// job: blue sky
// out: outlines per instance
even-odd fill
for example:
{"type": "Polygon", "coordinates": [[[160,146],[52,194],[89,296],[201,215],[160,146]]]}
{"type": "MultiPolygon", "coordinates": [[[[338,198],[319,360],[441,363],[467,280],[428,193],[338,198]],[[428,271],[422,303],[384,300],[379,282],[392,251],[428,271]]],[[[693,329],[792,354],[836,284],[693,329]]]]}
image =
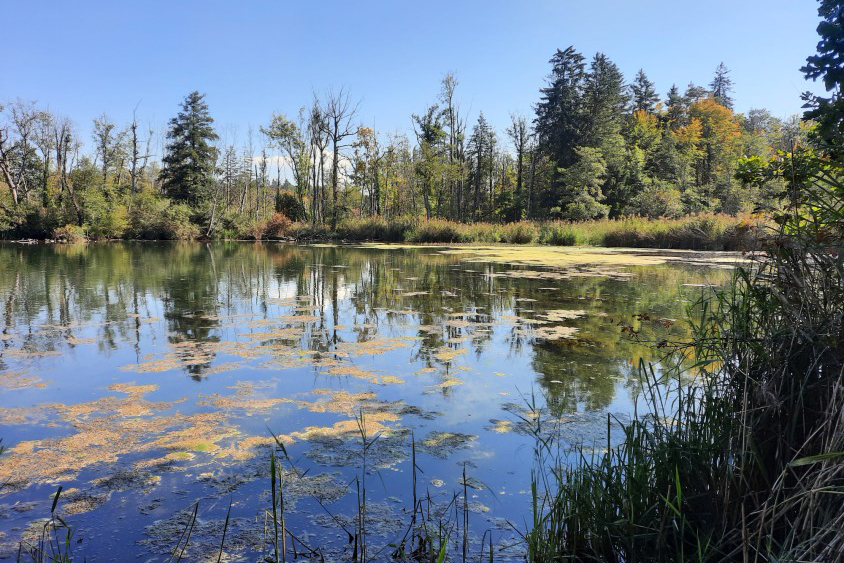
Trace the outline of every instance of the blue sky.
{"type": "Polygon", "coordinates": [[[382,131],[411,131],[410,113],[419,113],[436,98],[442,73],[453,70],[459,79],[458,98],[474,119],[481,109],[498,128],[504,127],[512,110],[528,115],[549,70],[548,61],[555,49],[573,45],[589,58],[598,50],[607,54],[630,79],[642,66],[663,96],[671,84],[708,83],[721,60],[732,70],[737,111],[763,106],[781,118],[800,111],[800,92],[821,87],[805,81],[798,69],[816,48],[817,4],[814,0],[463,0],[412,2],[400,0],[240,0],[54,1],[6,0],[3,11],[6,58],[0,77],[0,99],[36,100],[56,112],[70,117],[87,133],[91,119],[104,112],[120,124],[127,122],[139,101],[138,117],[163,126],[188,91],[203,90],[221,132],[244,139],[247,126],[259,127],[275,112],[294,114],[317,91],[346,86],[360,103],[360,120],[382,131]]]}

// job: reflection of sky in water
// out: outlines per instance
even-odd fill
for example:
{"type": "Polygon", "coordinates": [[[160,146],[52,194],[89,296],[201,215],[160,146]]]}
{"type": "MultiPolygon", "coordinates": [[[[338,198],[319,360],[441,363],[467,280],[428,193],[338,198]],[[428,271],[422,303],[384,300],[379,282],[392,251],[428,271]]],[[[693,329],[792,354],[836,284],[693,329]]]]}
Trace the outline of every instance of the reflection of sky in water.
{"type": "Polygon", "coordinates": [[[432,248],[390,250],[270,245],[148,243],[57,247],[0,246],[0,404],[4,443],[12,448],[0,460],[0,477],[9,482],[0,492],[0,529],[6,552],[13,549],[27,524],[49,514],[50,495],[60,483],[66,489],[61,508],[80,529],[77,551],[95,561],[131,553],[164,560],[184,517],[178,514],[199,499],[202,524],[197,530],[195,557],[202,556],[202,544],[217,545],[229,498],[233,499],[232,555],[254,560],[250,550],[267,551],[260,532],[268,499],[269,429],[283,437],[298,469],[310,471],[304,480],[290,473],[290,498],[297,501],[288,525],[314,544],[343,548],[342,533],[310,495],[326,494],[326,505],[342,523],[355,512],[352,493],[336,499],[358,472],[353,416],[361,407],[374,432],[382,432],[368,462],[383,467],[367,477],[373,517],[373,545],[396,540],[391,524],[404,520],[411,501],[409,447],[411,431],[419,444],[419,493],[445,505],[461,488],[462,470],[487,488],[470,490],[474,538],[493,528],[496,543],[512,537],[499,519],[509,518],[520,528],[527,517],[532,440],[519,431],[519,417],[532,393],[563,419],[563,441],[599,443],[606,440],[606,413],[629,414],[639,359],[656,362],[660,356],[621,330],[628,325],[645,341],[678,340],[689,336],[681,319],[703,284],[724,282],[726,270],[691,264],[641,265],[632,255],[598,273],[586,262],[562,270],[465,261],[432,248]]]}

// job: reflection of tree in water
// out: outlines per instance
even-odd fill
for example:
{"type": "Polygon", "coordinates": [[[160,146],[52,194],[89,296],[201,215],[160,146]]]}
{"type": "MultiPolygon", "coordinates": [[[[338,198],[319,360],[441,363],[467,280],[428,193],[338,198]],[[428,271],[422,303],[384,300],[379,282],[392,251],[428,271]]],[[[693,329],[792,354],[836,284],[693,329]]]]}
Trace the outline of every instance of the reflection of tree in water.
{"type": "MultiPolygon", "coordinates": [[[[574,283],[563,283],[561,298],[555,301],[539,300],[536,309],[555,309],[584,310],[586,314],[570,323],[578,328],[575,338],[550,342],[537,342],[534,346],[533,368],[537,373],[538,381],[547,392],[549,406],[560,413],[581,409],[598,410],[607,408],[614,398],[617,383],[622,383],[634,391],[638,388],[640,362],[652,363],[658,368],[667,358],[668,351],[658,347],[658,343],[665,340],[673,342],[689,341],[691,335],[688,324],[682,320],[696,300],[696,291],[683,285],[698,282],[702,273],[696,269],[651,267],[647,268],[629,268],[637,275],[627,282],[606,278],[583,278],[574,283]]],[[[709,270],[713,280],[722,284],[728,274],[709,270]]]]}
{"type": "MultiPolygon", "coordinates": [[[[461,262],[458,256],[438,254],[434,248],[381,250],[360,248],[231,243],[119,243],[102,245],[20,247],[0,244],[0,304],[5,327],[25,336],[23,346],[54,351],[71,344],[83,325],[97,328],[97,344],[103,352],[131,342],[140,358],[145,319],[163,315],[166,321],[169,341],[184,357],[188,373],[198,378],[212,365],[224,325],[243,331],[241,323],[261,320],[271,323],[278,314],[308,317],[299,342],[283,342],[329,355],[343,339],[363,342],[395,332],[406,335],[417,327],[410,360],[443,373],[453,369],[447,355],[438,357],[437,350],[465,348],[479,358],[491,349],[494,332],[509,331],[505,340],[510,357],[530,353],[541,384],[560,407],[604,408],[612,399],[618,378],[625,378],[641,356],[649,362],[657,359],[654,353],[622,332],[619,323],[629,323],[643,340],[681,339],[688,334],[681,322],[667,328],[632,317],[644,312],[654,319],[683,317],[682,284],[700,282],[701,272],[677,267],[624,268],[637,275],[629,281],[595,277],[555,280],[504,277],[497,275],[518,266],[461,262]],[[536,343],[525,327],[502,322],[491,328],[488,323],[506,315],[530,318],[552,309],[583,310],[587,314],[564,324],[578,328],[577,342],[536,343]],[[280,313],[274,299],[308,296],[299,306],[280,313]],[[229,321],[224,317],[243,314],[244,321],[229,321]],[[42,331],[41,324],[58,327],[42,331]],[[553,284],[553,292],[539,289],[553,284]],[[465,311],[474,315],[454,316],[465,311]]],[[[709,277],[723,281],[727,273],[707,270],[709,277]]],[[[0,342],[0,347],[21,346],[21,340],[0,342]]],[[[145,331],[154,336],[157,324],[145,331]]]]}
{"type": "Polygon", "coordinates": [[[210,342],[214,343],[219,342],[219,336],[212,333],[221,326],[218,317],[218,300],[220,290],[214,257],[210,248],[204,245],[178,245],[167,257],[167,274],[162,281],[162,294],[161,299],[168,328],[168,341],[172,344],[193,343],[183,353],[186,370],[193,378],[199,380],[204,372],[211,367],[214,355],[211,347],[203,347],[202,343],[210,342]]]}

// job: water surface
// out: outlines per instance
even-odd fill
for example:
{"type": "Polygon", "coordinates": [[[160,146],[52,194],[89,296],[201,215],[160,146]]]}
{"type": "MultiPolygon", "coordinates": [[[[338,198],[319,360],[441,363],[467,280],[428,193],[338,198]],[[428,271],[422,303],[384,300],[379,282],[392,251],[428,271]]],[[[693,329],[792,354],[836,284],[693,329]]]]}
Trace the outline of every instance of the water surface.
{"type": "Polygon", "coordinates": [[[31,542],[50,511],[54,490],[64,486],[57,512],[77,528],[74,551],[92,561],[128,560],[167,561],[196,501],[199,517],[188,553],[191,561],[216,560],[228,505],[233,503],[224,561],[257,561],[270,552],[265,534],[269,501],[269,458],[278,436],[296,469],[284,466],[289,528],[309,546],[323,546],[331,558],[349,558],[346,529],[353,530],[362,465],[362,432],[368,444],[365,477],[373,558],[386,558],[390,550],[377,551],[403,535],[412,503],[411,440],[417,442],[417,498],[430,497],[432,506],[447,507],[456,494],[462,507],[463,473],[467,474],[473,552],[488,531],[502,557],[518,556],[520,546],[509,547],[529,517],[529,479],[534,445],[528,429],[531,402],[559,419],[563,444],[606,445],[608,413],[623,421],[631,415],[641,361],[660,363],[659,342],[688,339],[685,311],[707,287],[724,283],[735,256],[720,254],[490,248],[311,246],[274,244],[116,243],[60,246],[0,244],[0,435],[9,449],[0,459],[0,554],[14,557],[21,539],[31,542]]]}

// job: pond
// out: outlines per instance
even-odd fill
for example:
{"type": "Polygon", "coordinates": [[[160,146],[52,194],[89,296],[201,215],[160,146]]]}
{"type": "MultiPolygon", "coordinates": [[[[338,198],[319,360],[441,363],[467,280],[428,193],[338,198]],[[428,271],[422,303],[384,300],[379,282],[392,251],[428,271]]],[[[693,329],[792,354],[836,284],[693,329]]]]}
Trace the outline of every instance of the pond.
{"type": "Polygon", "coordinates": [[[414,503],[462,527],[462,507],[468,508],[470,553],[491,537],[499,558],[520,557],[518,534],[530,519],[530,478],[534,447],[531,422],[552,415],[564,446],[607,447],[608,420],[629,420],[636,399],[641,361],[659,366],[664,354],[657,343],[689,339],[686,312],[704,292],[727,281],[738,254],[538,247],[352,246],[227,243],[110,243],[83,245],[0,245],[0,436],[8,449],[0,458],[0,555],[15,558],[21,541],[34,544],[52,510],[54,491],[63,486],[55,511],[74,528],[73,552],[92,561],[167,561],[198,506],[184,561],[217,561],[225,527],[224,561],[270,561],[270,457],[274,453],[282,466],[286,524],[300,553],[320,546],[327,559],[351,559],[360,486],[365,487],[368,558],[385,560],[406,531],[414,503]]]}

